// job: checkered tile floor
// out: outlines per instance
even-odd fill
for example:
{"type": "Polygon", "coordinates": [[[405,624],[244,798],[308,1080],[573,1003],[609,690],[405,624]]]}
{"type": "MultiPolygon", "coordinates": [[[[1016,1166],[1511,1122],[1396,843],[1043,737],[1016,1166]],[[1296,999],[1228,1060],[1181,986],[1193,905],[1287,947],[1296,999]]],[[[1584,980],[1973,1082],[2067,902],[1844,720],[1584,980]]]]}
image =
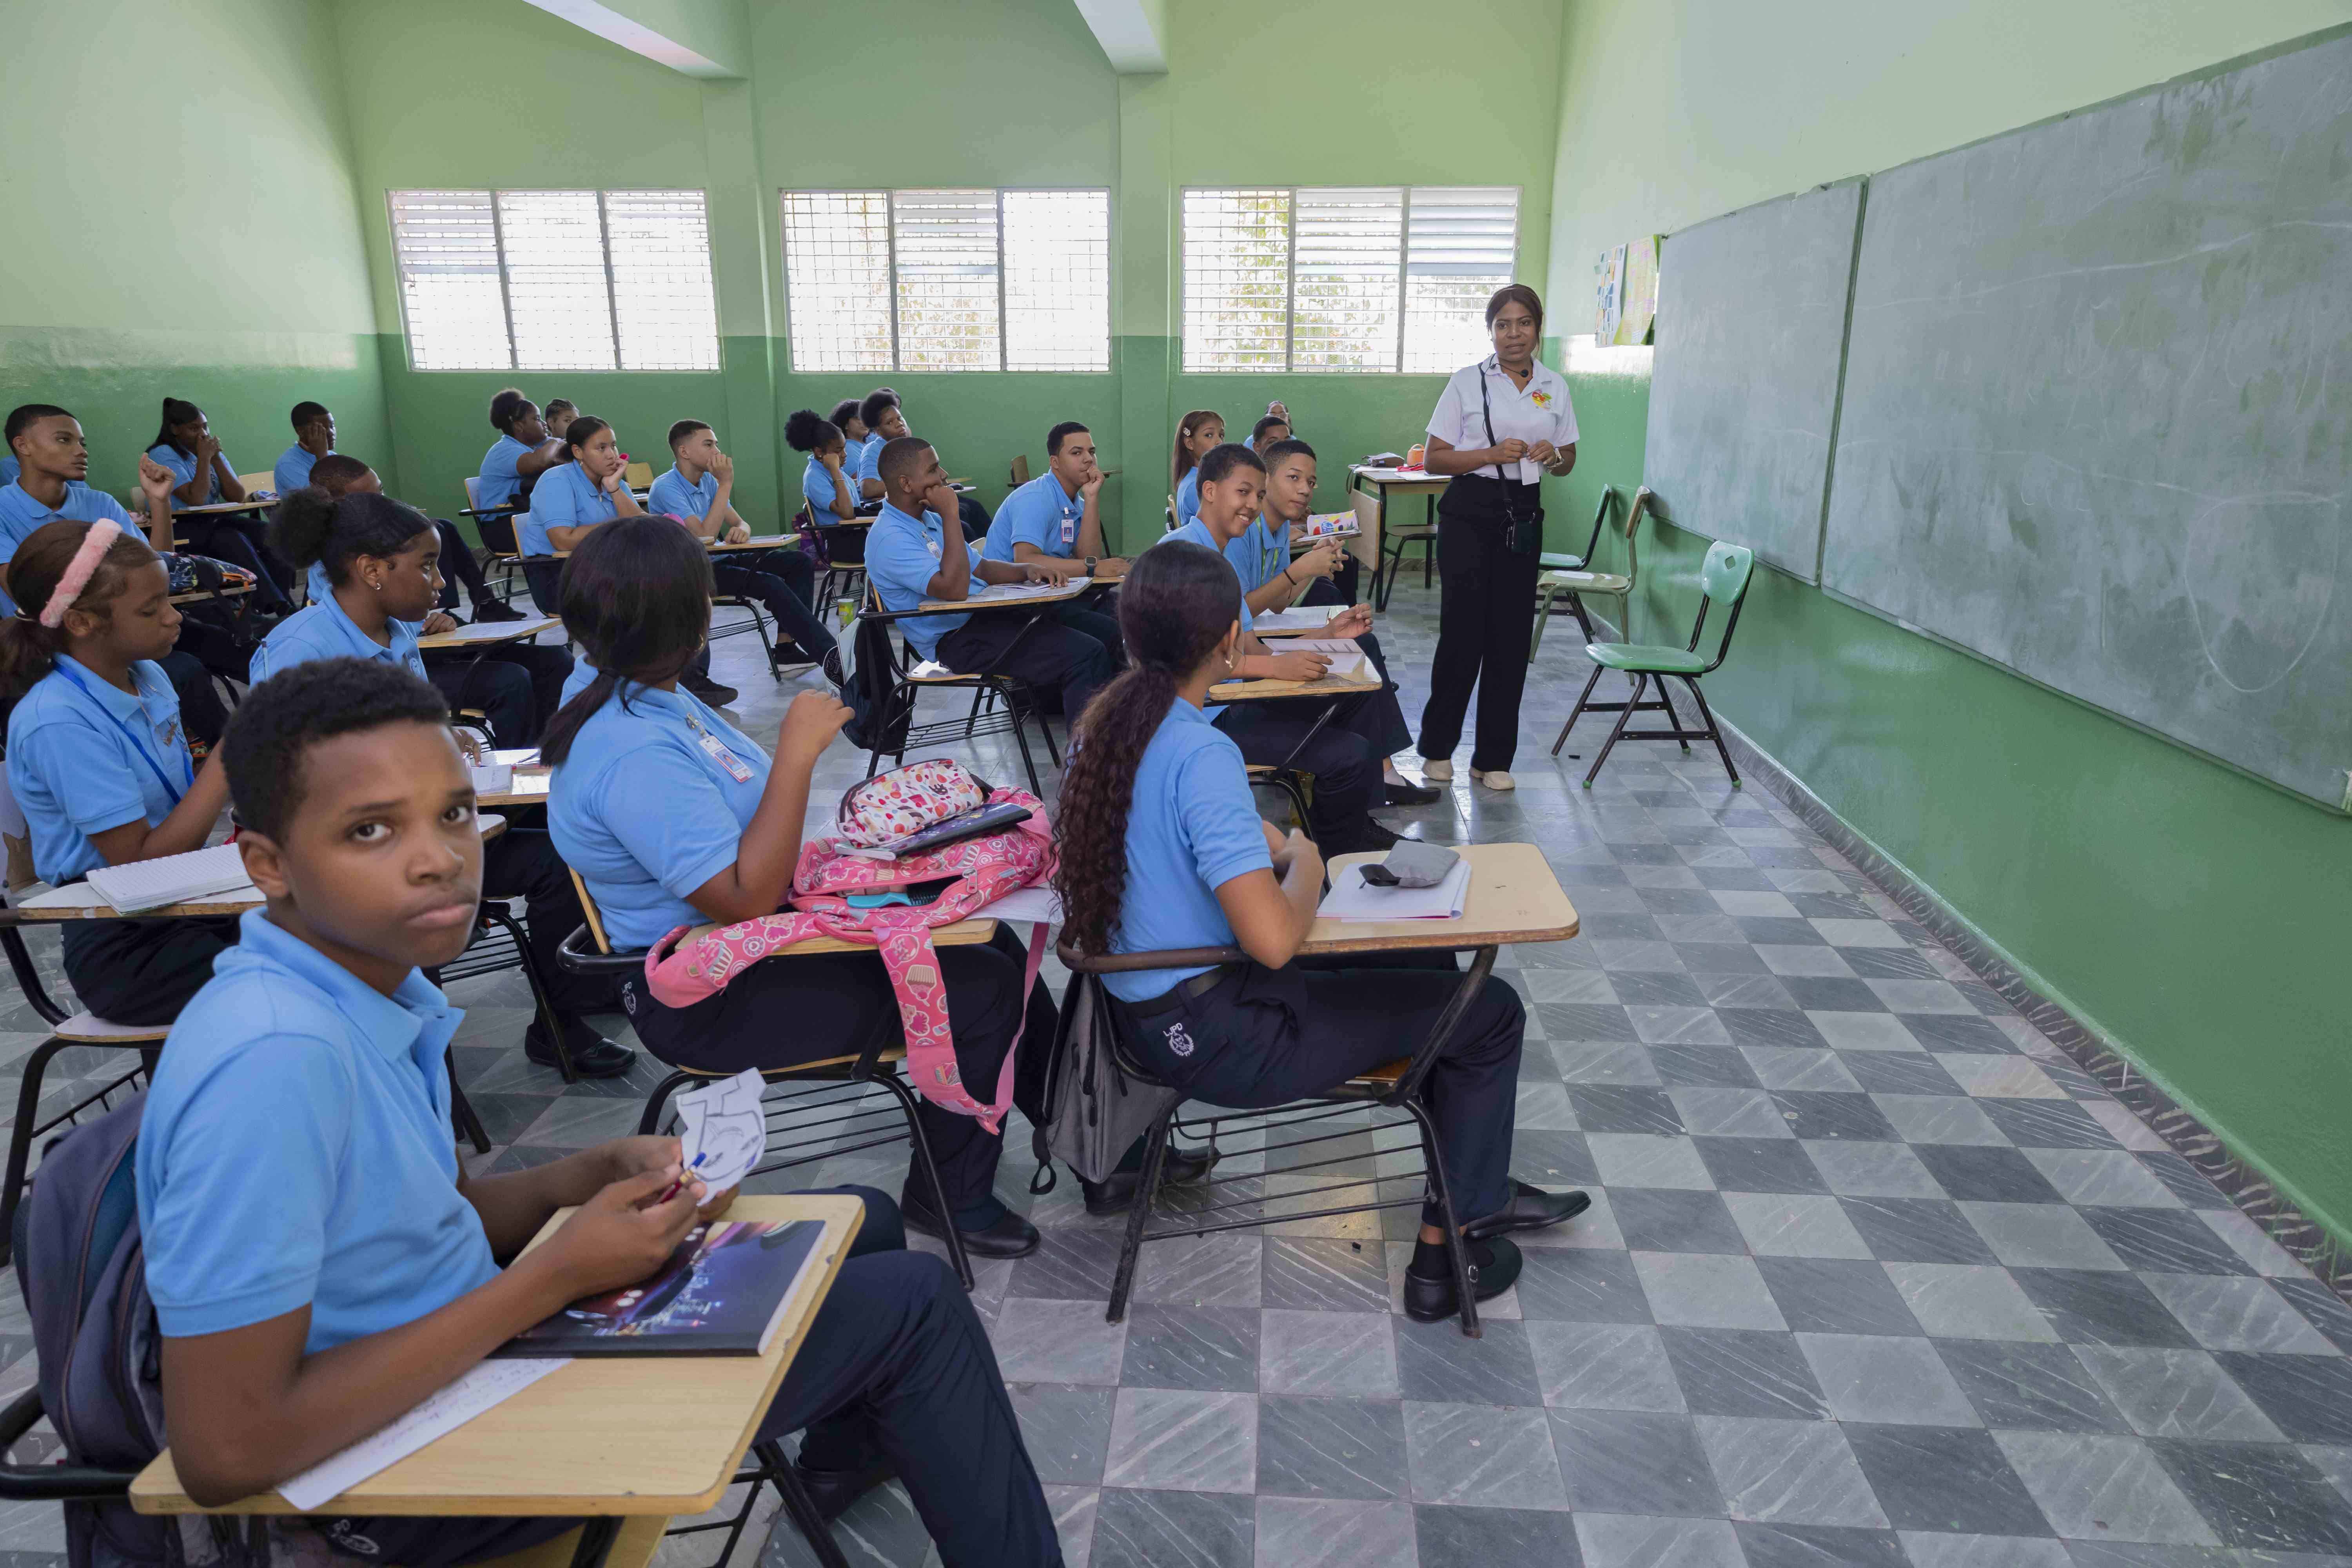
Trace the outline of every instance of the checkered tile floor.
{"type": "MultiPolygon", "coordinates": [[[[1515,1164],[1523,1177],[1592,1189],[1593,1210],[1566,1229],[1528,1237],[1519,1285],[1484,1310],[1485,1338],[1410,1322],[1395,1308],[1405,1230],[1372,1216],[1150,1247],[1127,1323],[1102,1321],[1118,1234],[1084,1215],[1072,1183],[1034,1200],[1018,1125],[999,1187],[1045,1230],[1040,1254],[980,1268],[979,1298],[1074,1564],[1518,1568],[1781,1568],[1828,1563],[1951,1568],[2126,1568],[2352,1563],[2352,1312],[1796,818],[1760,790],[1732,791],[1712,755],[1631,742],[1589,794],[1543,755],[1583,672],[1573,627],[1555,627],[1531,682],[1515,796],[1457,784],[1436,807],[1389,816],[1434,840],[1538,843],[1583,916],[1576,942],[1505,951],[1496,969],[1529,1004],[1515,1164]]],[[[516,1050],[526,1013],[518,978],[466,984],[458,1070],[510,1169],[629,1130],[655,1070],[565,1090],[516,1050]]],[[[863,1500],[837,1527],[852,1562],[914,1565],[937,1559],[895,1485],[863,1500]]],[[[1433,599],[1408,583],[1383,630],[1415,715],[1433,629],[1433,599]]],[[[61,1546],[54,1508],[0,1509],[0,1567],[54,1560],[61,1546]]],[[[759,734],[790,697],[752,670],[749,639],[719,645],[719,672],[746,690],[738,713],[759,734]]],[[[904,1155],[885,1148],[793,1173],[792,1186],[860,1179],[896,1192],[904,1155]]],[[[0,1317],[1,1394],[30,1380],[29,1344],[11,1282],[0,1317]]],[[[0,1052],[17,1059],[41,1037],[22,1006],[1,1016],[0,1052]]],[[[788,1527],[766,1537],[771,1568],[808,1560],[788,1527]]],[[[837,753],[820,775],[820,801],[863,769],[837,753]]],[[[1018,776],[1007,748],[980,748],[986,770],[1018,776]]]]}

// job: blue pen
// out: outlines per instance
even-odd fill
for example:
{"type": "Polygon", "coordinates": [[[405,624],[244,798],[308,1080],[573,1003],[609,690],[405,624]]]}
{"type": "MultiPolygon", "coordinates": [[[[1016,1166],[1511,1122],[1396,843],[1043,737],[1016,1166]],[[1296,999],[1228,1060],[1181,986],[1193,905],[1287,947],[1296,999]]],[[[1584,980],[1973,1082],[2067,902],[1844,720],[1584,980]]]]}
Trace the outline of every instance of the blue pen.
{"type": "Polygon", "coordinates": [[[679,1177],[652,1202],[656,1206],[667,1202],[679,1191],[692,1171],[701,1165],[707,1157],[706,1153],[698,1153],[679,1177]]]}

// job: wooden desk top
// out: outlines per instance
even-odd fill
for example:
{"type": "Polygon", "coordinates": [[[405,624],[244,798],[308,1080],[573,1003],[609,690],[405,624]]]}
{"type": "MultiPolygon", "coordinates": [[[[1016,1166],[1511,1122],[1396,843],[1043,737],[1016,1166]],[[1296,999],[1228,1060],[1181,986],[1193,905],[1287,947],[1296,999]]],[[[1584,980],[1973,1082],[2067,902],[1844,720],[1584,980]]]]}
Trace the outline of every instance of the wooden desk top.
{"type": "MultiPolygon", "coordinates": [[[[723,1496],[863,1221],[863,1205],[852,1196],[743,1196],[738,1197],[728,1217],[746,1220],[820,1219],[827,1227],[814,1268],[763,1356],[620,1356],[580,1358],[353,1488],[316,1512],[327,1514],[441,1515],[691,1515],[708,1510],[723,1496]]],[[[259,1494],[217,1510],[202,1510],[182,1492],[168,1449],[132,1481],[131,1500],[139,1513],[293,1513],[277,1492],[259,1494]]],[[[532,1244],[541,1245],[572,1211],[559,1212],[532,1244]]]]}
{"type": "MultiPolygon", "coordinates": [[[[799,542],[796,534],[755,534],[742,542],[706,542],[706,549],[712,553],[745,551],[759,551],[793,548],[799,542]]],[[[568,551],[557,551],[547,556],[521,556],[517,558],[526,560],[567,559],[572,552],[568,551]]]]}
{"type": "Polygon", "coordinates": [[[266,499],[213,502],[198,506],[175,507],[173,513],[174,517],[230,515],[244,512],[256,512],[268,510],[277,505],[278,498],[272,496],[266,499]]]}
{"type": "Polygon", "coordinates": [[[1061,603],[1078,597],[1094,585],[1093,578],[1072,578],[1060,587],[1026,589],[1000,597],[993,595],[959,601],[924,600],[919,603],[916,613],[943,612],[951,613],[1024,607],[1061,603]]]}
{"type": "Polygon", "coordinates": [[[1340,696],[1380,690],[1382,683],[1366,657],[1360,655],[1351,660],[1336,659],[1329,673],[1316,680],[1300,681],[1268,679],[1236,679],[1211,686],[1208,695],[1213,702],[1223,703],[1311,696],[1340,696]]]}
{"type": "Polygon", "coordinates": [[[457,632],[436,634],[418,637],[419,649],[436,649],[474,647],[495,647],[505,643],[528,639],[543,631],[562,626],[561,619],[552,616],[510,622],[479,623],[461,628],[457,632]]]}
{"type": "Polygon", "coordinates": [[[478,794],[477,799],[478,807],[543,805],[548,802],[552,770],[545,764],[534,763],[516,764],[511,787],[505,791],[478,794]]]}
{"type": "MultiPolygon", "coordinates": [[[[240,915],[265,903],[263,896],[254,888],[215,895],[201,900],[169,905],[127,916],[104,902],[97,889],[86,880],[33,896],[36,900],[0,910],[0,924],[47,924],[95,920],[139,919],[147,920],[240,915]]],[[[494,840],[508,829],[505,817],[487,814],[478,819],[478,830],[484,842],[494,840]]]]}
{"type": "Polygon", "coordinates": [[[1360,483],[1383,490],[1394,489],[1407,493],[1434,493],[1446,488],[1452,481],[1451,476],[1423,474],[1405,475],[1388,470],[1355,467],[1350,469],[1350,486],[1360,483]]]}
{"type": "MultiPolygon", "coordinates": [[[[1472,867],[1462,918],[1451,921],[1343,921],[1318,918],[1299,952],[1306,956],[1416,949],[1462,949],[1570,940],[1580,932],[1580,917],[1537,845],[1501,843],[1453,847],[1472,867]]],[[[1343,855],[1330,859],[1326,869],[1333,875],[1347,867],[1385,858],[1368,852],[1343,855]]]]}

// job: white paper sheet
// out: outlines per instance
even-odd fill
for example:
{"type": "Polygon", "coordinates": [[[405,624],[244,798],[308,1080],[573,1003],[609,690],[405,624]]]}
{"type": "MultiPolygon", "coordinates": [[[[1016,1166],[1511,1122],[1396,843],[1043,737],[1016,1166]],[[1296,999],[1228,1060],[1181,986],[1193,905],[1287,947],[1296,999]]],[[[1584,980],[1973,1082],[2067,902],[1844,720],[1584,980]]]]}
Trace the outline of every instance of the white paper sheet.
{"type": "Polygon", "coordinates": [[[1295,631],[1319,631],[1346,606],[1311,605],[1257,615],[1254,619],[1254,632],[1258,635],[1295,631]]]}
{"type": "Polygon", "coordinates": [[[1279,651],[1323,654],[1335,659],[1358,658],[1362,653],[1359,644],[1352,639],[1308,638],[1288,638],[1283,643],[1279,651]]]}
{"type": "Polygon", "coordinates": [[[519,640],[519,634],[534,635],[561,623],[541,617],[539,621],[476,623],[460,626],[446,633],[433,634],[436,646],[519,640]]]}
{"type": "Polygon", "coordinates": [[[1017,889],[975,912],[974,917],[1013,921],[1059,923],[1063,918],[1062,901],[1049,886],[1032,886],[1017,889]]]}
{"type": "Polygon", "coordinates": [[[765,1146],[766,1130],[761,1100],[765,1085],[758,1070],[748,1068],[734,1077],[677,1096],[674,1102],[681,1119],[682,1158],[693,1176],[715,1193],[738,1184],[756,1164],[765,1146]]]}
{"type": "Polygon", "coordinates": [[[391,1424],[283,1483],[278,1489],[291,1506],[307,1513],[541,1380],[571,1363],[571,1358],[484,1361],[391,1424]]]}
{"type": "Polygon", "coordinates": [[[1440,885],[1429,889],[1376,888],[1364,882],[1361,864],[1348,867],[1333,879],[1333,885],[1318,910],[1318,916],[1346,922],[1456,919],[1463,914],[1470,875],[1470,862],[1461,859],[1440,885]]]}
{"type": "Polygon", "coordinates": [[[1059,584],[1043,581],[991,584],[982,591],[971,594],[961,604],[980,605],[1027,600],[1070,592],[1091,585],[1092,578],[1078,576],[1059,584]]]}

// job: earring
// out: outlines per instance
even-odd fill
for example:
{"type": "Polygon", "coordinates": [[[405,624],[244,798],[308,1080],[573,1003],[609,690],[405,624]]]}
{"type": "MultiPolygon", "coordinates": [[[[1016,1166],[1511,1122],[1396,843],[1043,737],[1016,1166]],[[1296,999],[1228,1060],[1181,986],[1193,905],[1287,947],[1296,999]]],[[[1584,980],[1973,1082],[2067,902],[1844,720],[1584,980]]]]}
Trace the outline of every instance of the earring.
{"type": "Polygon", "coordinates": [[[369,584],[372,590],[380,593],[382,589],[383,584],[380,580],[371,580],[369,584]]]}

